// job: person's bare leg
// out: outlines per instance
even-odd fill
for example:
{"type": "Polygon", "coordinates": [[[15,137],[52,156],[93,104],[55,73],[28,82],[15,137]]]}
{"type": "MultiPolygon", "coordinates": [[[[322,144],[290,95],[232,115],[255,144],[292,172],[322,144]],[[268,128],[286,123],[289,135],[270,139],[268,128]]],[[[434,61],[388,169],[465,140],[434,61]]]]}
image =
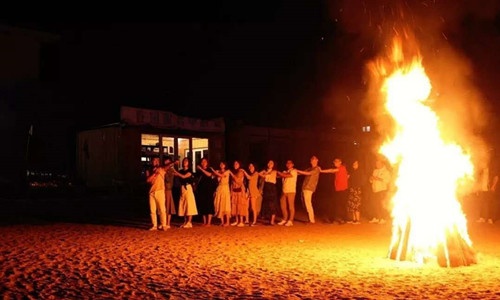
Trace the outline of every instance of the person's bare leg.
{"type": "Polygon", "coordinates": [[[250,198],[250,202],[251,206],[252,216],[253,222],[252,220],[252,225],[255,225],[257,220],[257,214],[256,212],[257,208],[256,199],[253,199],[251,196],[250,198]]]}
{"type": "Polygon", "coordinates": [[[171,222],[171,217],[172,215],[171,214],[167,214],[167,226],[170,226],[171,222]]]}
{"type": "Polygon", "coordinates": [[[244,226],[244,222],[245,216],[243,215],[239,215],[237,218],[238,222],[237,226],[240,227],[244,226]]]}
{"type": "Polygon", "coordinates": [[[275,216],[277,215],[273,214],[272,214],[270,223],[271,225],[275,225],[275,216]]]}
{"type": "Polygon", "coordinates": [[[355,218],[358,223],[360,220],[360,211],[357,211],[353,214],[355,214],[355,218]]]}
{"type": "Polygon", "coordinates": [[[280,206],[282,213],[283,218],[279,225],[281,225],[288,221],[288,216],[287,201],[287,197],[285,193],[282,193],[281,197],[280,198],[280,206]]]}
{"type": "Polygon", "coordinates": [[[207,216],[205,215],[202,216],[203,220],[203,225],[205,226],[207,223],[207,216]]]}
{"type": "Polygon", "coordinates": [[[294,196],[287,197],[288,202],[288,206],[290,213],[289,218],[288,220],[292,222],[293,222],[295,214],[295,194],[292,195],[294,196]]]}
{"type": "Polygon", "coordinates": [[[207,225],[207,227],[211,226],[212,218],[213,217],[212,214],[208,214],[207,219],[206,227],[207,225]]]}

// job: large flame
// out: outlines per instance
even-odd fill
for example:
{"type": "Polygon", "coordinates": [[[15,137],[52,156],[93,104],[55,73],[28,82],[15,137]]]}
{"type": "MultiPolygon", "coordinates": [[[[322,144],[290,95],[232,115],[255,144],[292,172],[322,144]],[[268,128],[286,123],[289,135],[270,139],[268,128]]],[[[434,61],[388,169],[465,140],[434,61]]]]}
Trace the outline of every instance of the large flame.
{"type": "Polygon", "coordinates": [[[397,260],[408,259],[421,263],[436,257],[439,250],[443,253],[448,267],[450,264],[450,256],[447,245],[450,234],[457,235],[470,247],[472,243],[468,235],[465,215],[457,198],[456,191],[462,180],[473,174],[473,167],[470,157],[458,144],[448,141],[440,129],[440,119],[429,105],[432,86],[423,66],[420,55],[416,55],[409,61],[405,61],[401,42],[396,40],[388,60],[379,61],[376,67],[382,83],[381,91],[385,99],[385,109],[392,117],[396,126],[395,135],[381,146],[380,153],[387,157],[395,167],[396,179],[396,191],[392,198],[393,234],[390,249],[397,260]],[[404,239],[405,243],[400,242],[404,239]]]}

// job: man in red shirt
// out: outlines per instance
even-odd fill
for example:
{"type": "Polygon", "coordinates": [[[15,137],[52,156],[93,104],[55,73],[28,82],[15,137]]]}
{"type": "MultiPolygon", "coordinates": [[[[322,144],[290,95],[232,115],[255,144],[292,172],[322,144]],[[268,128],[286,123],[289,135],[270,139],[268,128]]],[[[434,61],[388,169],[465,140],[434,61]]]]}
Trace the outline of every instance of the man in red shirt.
{"type": "Polygon", "coordinates": [[[330,169],[321,170],[321,173],[330,173],[335,174],[335,179],[334,183],[335,189],[335,196],[330,206],[330,215],[334,217],[334,221],[338,222],[340,224],[344,224],[346,221],[347,208],[348,194],[348,173],[346,167],[342,164],[342,160],[339,158],[334,159],[334,168],[330,169]]]}

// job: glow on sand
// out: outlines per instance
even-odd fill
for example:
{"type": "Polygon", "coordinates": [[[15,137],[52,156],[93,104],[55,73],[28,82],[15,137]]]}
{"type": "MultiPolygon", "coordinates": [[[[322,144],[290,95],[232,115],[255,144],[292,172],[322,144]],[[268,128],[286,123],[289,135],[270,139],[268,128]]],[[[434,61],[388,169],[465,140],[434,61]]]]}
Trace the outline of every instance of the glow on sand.
{"type": "Polygon", "coordinates": [[[397,260],[409,260],[421,263],[431,260],[437,260],[441,266],[469,265],[472,260],[464,259],[462,253],[459,264],[454,261],[457,257],[457,253],[449,253],[458,249],[461,253],[465,247],[467,252],[471,250],[472,244],[467,231],[466,219],[456,195],[457,188],[463,180],[472,175],[474,170],[470,157],[460,145],[446,138],[441,130],[439,117],[429,104],[432,86],[423,66],[421,58],[418,54],[405,61],[402,42],[396,38],[389,56],[378,61],[374,68],[382,85],[380,91],[385,101],[385,110],[392,117],[395,128],[394,135],[381,146],[379,151],[395,166],[395,182],[396,190],[391,200],[393,224],[389,256],[397,260]]]}

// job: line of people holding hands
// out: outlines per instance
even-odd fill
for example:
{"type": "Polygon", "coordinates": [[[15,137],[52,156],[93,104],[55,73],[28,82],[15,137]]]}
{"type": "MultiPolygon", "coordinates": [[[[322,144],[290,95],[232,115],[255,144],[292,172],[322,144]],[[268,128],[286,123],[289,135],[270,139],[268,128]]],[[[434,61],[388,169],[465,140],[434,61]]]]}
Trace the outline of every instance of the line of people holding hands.
{"type": "MultiPolygon", "coordinates": [[[[161,166],[159,158],[153,158],[153,169],[147,172],[147,182],[151,185],[149,193],[150,210],[152,226],[149,230],[166,230],[171,228],[171,216],[175,214],[185,218],[181,228],[193,228],[192,217],[201,214],[204,226],[211,226],[213,217],[218,218],[220,226],[256,226],[258,217],[262,217],[272,225],[293,226],[295,214],[295,200],[297,188],[297,178],[300,174],[305,177],[302,184],[301,197],[307,212],[310,224],[316,222],[312,201],[312,197],[316,190],[320,173],[335,174],[335,195],[333,201],[329,201],[329,210],[334,222],[343,223],[347,221],[359,225],[361,199],[363,179],[357,160],[353,164],[353,169],[348,173],[340,158],[335,159],[333,169],[320,169],[317,156],[311,156],[310,167],[305,170],[296,169],[292,160],[287,160],[285,171],[277,171],[273,160],[268,161],[266,169],[258,172],[254,163],[249,163],[247,170],[242,169],[239,161],[234,161],[233,169],[229,169],[225,162],[220,162],[218,170],[210,167],[206,158],[202,159],[196,173],[192,172],[189,158],[184,158],[178,170],[174,167],[180,163],[167,157],[161,166]],[[174,186],[174,177],[178,177],[181,189],[177,210],[175,206],[172,191],[174,186]],[[277,181],[280,177],[282,181],[282,190],[278,195],[277,181]],[[280,211],[282,216],[280,222],[276,222],[276,217],[280,211]],[[158,213],[160,217],[160,224],[158,224],[158,213]]],[[[374,172],[371,181],[379,181],[374,172]]]]}

